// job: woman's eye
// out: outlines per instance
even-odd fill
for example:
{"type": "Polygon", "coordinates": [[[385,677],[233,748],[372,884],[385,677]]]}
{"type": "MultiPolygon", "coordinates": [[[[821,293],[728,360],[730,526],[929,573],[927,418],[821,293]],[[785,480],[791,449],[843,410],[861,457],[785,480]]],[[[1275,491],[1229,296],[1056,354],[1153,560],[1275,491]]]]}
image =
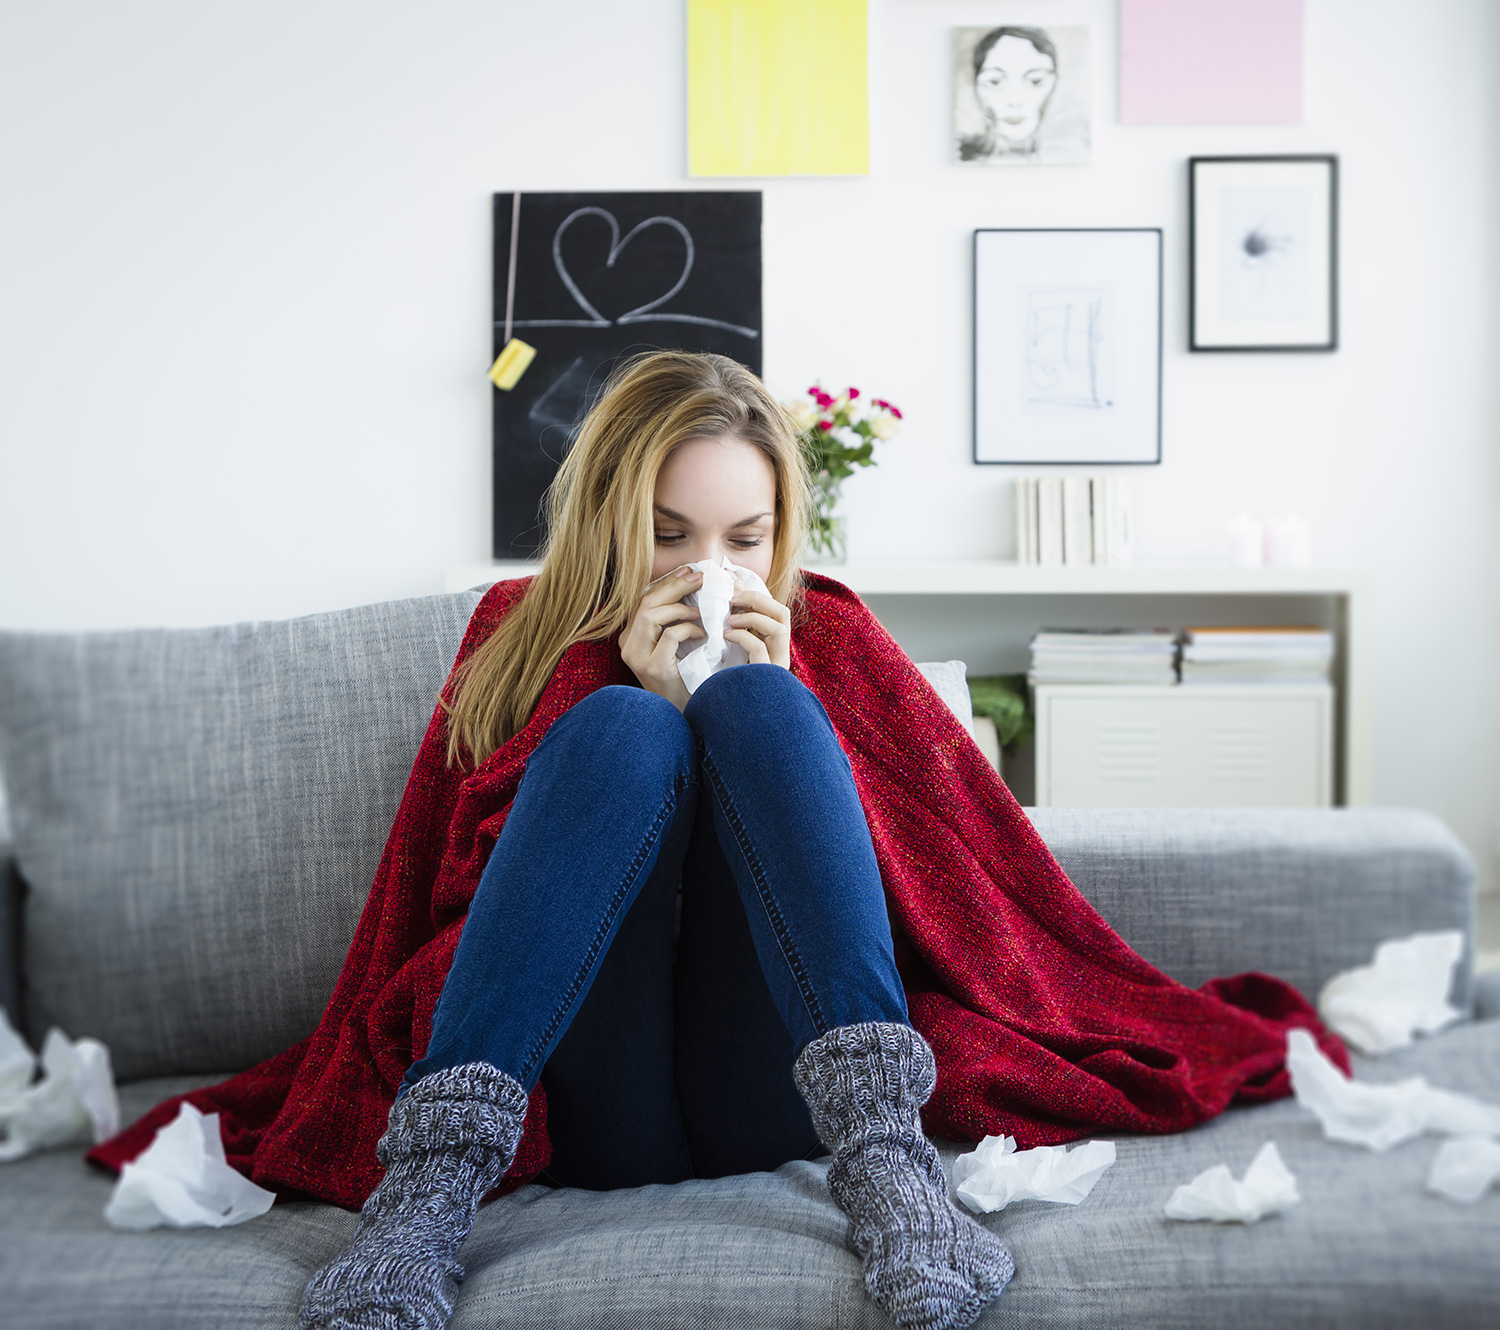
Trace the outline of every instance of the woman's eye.
{"type": "Polygon", "coordinates": [[[686,537],[681,533],[667,533],[657,532],[655,537],[658,544],[669,545],[681,542],[686,537]]]}
{"type": "Polygon", "coordinates": [[[759,537],[748,539],[736,540],[731,542],[738,548],[745,549],[753,548],[758,546],[763,542],[763,538],[759,537]]]}

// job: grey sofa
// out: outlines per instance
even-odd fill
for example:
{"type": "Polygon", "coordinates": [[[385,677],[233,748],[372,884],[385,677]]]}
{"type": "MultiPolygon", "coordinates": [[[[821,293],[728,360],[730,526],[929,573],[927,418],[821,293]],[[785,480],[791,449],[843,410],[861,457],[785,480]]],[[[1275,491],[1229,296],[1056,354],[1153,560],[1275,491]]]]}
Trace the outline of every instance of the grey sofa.
{"type": "MultiPolygon", "coordinates": [[[[167,1094],[207,1082],[283,1049],[313,1027],[334,981],[435,694],[476,597],[473,593],[386,604],[292,621],[203,630],[69,635],[0,634],[0,767],[11,805],[13,849],[0,850],[5,883],[2,988],[7,1009],[36,1042],[50,1024],[105,1040],[113,1052],[127,1120],[167,1094]]],[[[1380,1157],[1327,1142],[1294,1102],[1239,1109],[1180,1137],[1118,1139],[1118,1161],[1079,1208],[1023,1203],[985,1220],[1011,1242],[1019,1274],[984,1326],[1489,1326],[1500,1324],[1500,1194],[1463,1209],[1422,1190],[1435,1141],[1417,1140],[1380,1157]],[[1263,1141],[1274,1139],[1301,1184],[1303,1203],[1254,1227],[1169,1223],[1161,1210],[1173,1187],[1220,1160],[1240,1172],[1263,1141]]],[[[1036,824],[1084,893],[1140,952],[1189,984],[1244,968],[1274,971],[1312,994],[1333,971],[1367,960],[1378,940],[1419,929],[1472,928],[1472,865],[1434,818],[1407,811],[1239,812],[1037,810],[1036,824]]],[[[457,1327],[878,1327],[888,1323],[867,1299],[818,1164],[795,1163],[770,1174],[602,1194],[530,1187],[484,1208],[463,1255],[468,1268],[457,1327]]],[[[101,1220],[110,1182],[68,1148],[0,1167],[0,1322],[9,1327],[291,1326],[306,1278],[349,1239],[356,1216],[328,1205],[287,1203],[239,1229],[116,1233],[101,1220]]],[[[1436,1084],[1500,1099],[1500,1020],[1480,1018],[1357,1071],[1373,1081],[1423,1072],[1436,1084]]],[[[1476,989],[1466,960],[1453,996],[1472,1015],[1476,989]]]]}

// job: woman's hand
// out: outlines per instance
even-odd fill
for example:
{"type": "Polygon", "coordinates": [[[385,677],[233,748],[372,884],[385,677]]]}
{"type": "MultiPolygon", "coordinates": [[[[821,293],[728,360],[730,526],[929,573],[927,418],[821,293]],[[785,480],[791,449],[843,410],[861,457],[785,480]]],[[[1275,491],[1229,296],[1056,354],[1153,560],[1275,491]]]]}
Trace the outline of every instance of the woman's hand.
{"type": "Polygon", "coordinates": [[[707,637],[699,623],[700,610],[682,603],[682,597],[701,585],[701,574],[684,566],[650,584],[641,598],[631,620],[621,634],[620,647],[623,660],[644,688],[668,699],[681,711],[688,704],[689,694],[677,668],[677,651],[681,642],[707,637]]]}
{"type": "Polygon", "coordinates": [[[790,611],[766,592],[737,590],[731,602],[731,612],[726,621],[725,637],[746,649],[750,663],[771,663],[790,670],[790,611]]]}

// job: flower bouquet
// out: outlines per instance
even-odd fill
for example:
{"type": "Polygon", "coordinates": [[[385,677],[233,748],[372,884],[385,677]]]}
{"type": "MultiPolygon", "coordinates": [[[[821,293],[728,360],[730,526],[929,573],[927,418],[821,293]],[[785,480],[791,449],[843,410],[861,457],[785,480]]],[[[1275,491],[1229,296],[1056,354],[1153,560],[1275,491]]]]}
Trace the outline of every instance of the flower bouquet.
{"type": "Polygon", "coordinates": [[[815,383],[808,391],[808,399],[786,404],[797,427],[814,485],[814,512],[809,528],[807,547],[809,557],[828,563],[842,562],[846,556],[846,535],[843,517],[835,514],[843,481],[854,473],[854,468],[874,465],[874,443],[893,437],[900,429],[901,411],[885,399],[870,399],[867,405],[860,403],[860,390],[851,387],[836,397],[815,383]]]}

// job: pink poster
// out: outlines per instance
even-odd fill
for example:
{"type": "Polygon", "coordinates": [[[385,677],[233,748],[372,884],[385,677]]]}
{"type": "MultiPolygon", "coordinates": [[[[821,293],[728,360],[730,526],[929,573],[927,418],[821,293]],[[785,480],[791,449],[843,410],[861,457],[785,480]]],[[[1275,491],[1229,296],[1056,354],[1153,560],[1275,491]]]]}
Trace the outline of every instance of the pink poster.
{"type": "Polygon", "coordinates": [[[1120,67],[1120,122],[1135,124],[1245,124],[1300,123],[1302,116],[1303,0],[1121,0],[1120,67]]]}

